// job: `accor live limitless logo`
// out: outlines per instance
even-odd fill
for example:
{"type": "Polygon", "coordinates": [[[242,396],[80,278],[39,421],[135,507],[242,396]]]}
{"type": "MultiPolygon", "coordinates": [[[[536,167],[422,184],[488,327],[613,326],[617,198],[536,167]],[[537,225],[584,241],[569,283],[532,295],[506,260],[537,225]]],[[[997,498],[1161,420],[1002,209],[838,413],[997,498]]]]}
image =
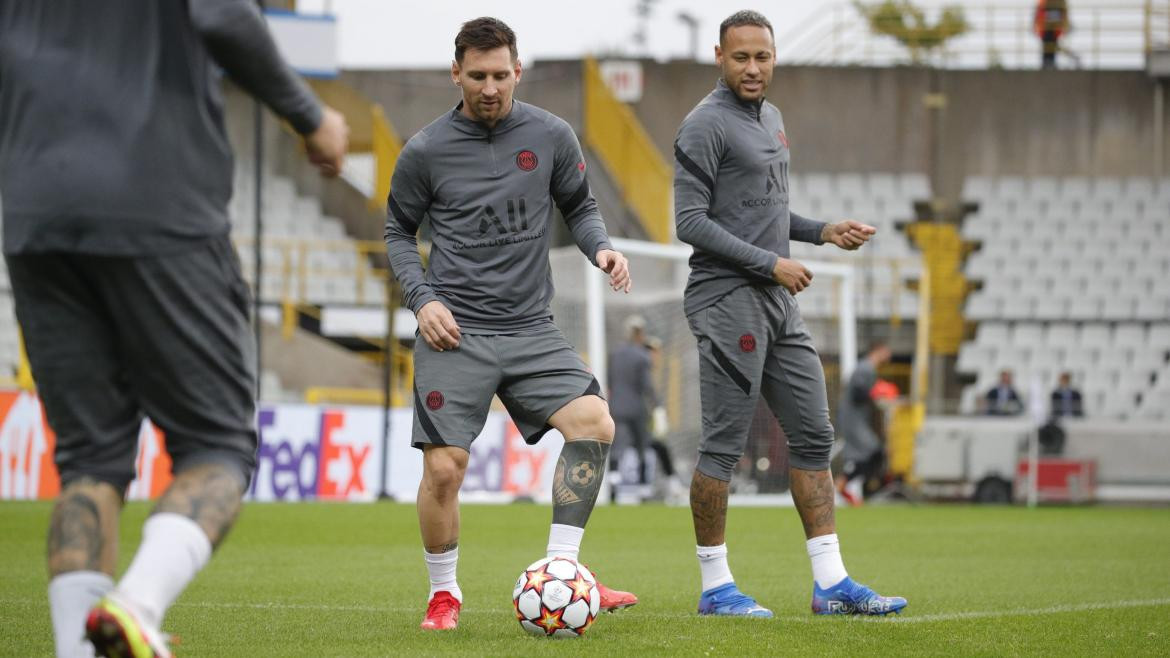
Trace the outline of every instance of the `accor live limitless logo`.
{"type": "Polygon", "coordinates": [[[788,163],[784,162],[769,164],[764,172],[764,197],[743,199],[740,205],[745,208],[762,208],[776,206],[786,202],[788,198],[788,163]]]}
{"type": "Polygon", "coordinates": [[[541,238],[544,234],[544,227],[531,232],[526,198],[520,197],[516,199],[507,199],[505,205],[505,214],[498,213],[492,205],[486,204],[479,208],[475,226],[475,240],[468,242],[454,241],[453,246],[457,249],[469,249],[499,246],[518,243],[541,238]]]}

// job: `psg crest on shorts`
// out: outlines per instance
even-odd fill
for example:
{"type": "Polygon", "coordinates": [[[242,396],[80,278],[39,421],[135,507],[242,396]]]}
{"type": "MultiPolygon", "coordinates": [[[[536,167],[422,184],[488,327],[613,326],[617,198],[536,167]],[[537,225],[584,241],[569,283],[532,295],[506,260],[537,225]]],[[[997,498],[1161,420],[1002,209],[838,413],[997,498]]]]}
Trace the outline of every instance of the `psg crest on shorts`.
{"type": "Polygon", "coordinates": [[[516,155],[516,163],[519,169],[526,171],[531,171],[537,168],[538,164],[538,160],[536,154],[530,150],[524,150],[516,155]]]}
{"type": "Polygon", "coordinates": [[[739,342],[740,347],[743,352],[754,352],[756,348],[756,338],[751,334],[745,334],[740,337],[739,342]]]}

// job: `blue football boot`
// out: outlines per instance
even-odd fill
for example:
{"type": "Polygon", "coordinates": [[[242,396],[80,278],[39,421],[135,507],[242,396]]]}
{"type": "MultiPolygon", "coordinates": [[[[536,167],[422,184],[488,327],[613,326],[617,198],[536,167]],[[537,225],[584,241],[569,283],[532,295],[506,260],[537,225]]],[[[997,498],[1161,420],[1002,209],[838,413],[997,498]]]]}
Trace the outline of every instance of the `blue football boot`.
{"type": "Polygon", "coordinates": [[[733,582],[702,592],[697,610],[700,615],[741,616],[768,618],[774,617],[772,611],[761,606],[751,597],[741,592],[733,582]]]}
{"type": "Polygon", "coordinates": [[[841,582],[823,591],[815,581],[811,607],[814,614],[839,614],[884,615],[900,612],[907,604],[906,598],[898,597],[889,597],[881,596],[865,585],[857,583],[847,576],[841,582]]]}

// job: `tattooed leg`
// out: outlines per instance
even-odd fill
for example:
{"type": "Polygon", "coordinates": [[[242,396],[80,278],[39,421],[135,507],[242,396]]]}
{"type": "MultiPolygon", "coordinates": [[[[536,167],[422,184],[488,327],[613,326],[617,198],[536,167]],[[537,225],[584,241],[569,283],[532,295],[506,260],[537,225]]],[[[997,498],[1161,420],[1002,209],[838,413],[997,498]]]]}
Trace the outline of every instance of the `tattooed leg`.
{"type": "Polygon", "coordinates": [[[696,469],[693,475],[690,492],[690,501],[697,546],[718,546],[725,543],[725,532],[729,487],[729,482],[705,475],[696,469]]]}
{"type": "Polygon", "coordinates": [[[177,474],[173,482],[157,503],[151,514],[170,513],[184,516],[196,522],[207,536],[213,547],[218,547],[237,518],[245,488],[245,484],[236,468],[227,464],[208,462],[187,469],[177,474]]]}
{"type": "Polygon", "coordinates": [[[835,523],[834,498],[835,490],[832,476],[829,470],[813,471],[791,468],[790,472],[791,492],[805,531],[806,539],[836,533],[835,523]]]}
{"type": "Polygon", "coordinates": [[[112,576],[116,565],[118,538],[118,520],[123,501],[121,495],[113,485],[88,477],[83,477],[72,482],[60,493],[52,514],[47,543],[47,560],[50,577],[73,571],[100,571],[112,576]]]}
{"type": "Polygon", "coordinates": [[[553,524],[584,528],[594,506],[608,462],[608,453],[613,440],[615,425],[609,414],[608,405],[602,398],[594,395],[585,395],[570,402],[553,414],[548,422],[564,436],[566,441],[559,457],[553,480],[553,524]]]}
{"type": "Polygon", "coordinates": [[[427,553],[443,553],[453,550],[458,546],[459,526],[460,522],[458,502],[458,494],[469,462],[469,453],[460,447],[429,445],[424,448],[424,471],[417,500],[417,511],[424,548],[427,553]]]}
{"type": "Polygon", "coordinates": [[[591,438],[579,438],[566,441],[559,457],[553,479],[553,523],[584,528],[595,504],[602,481],[610,443],[591,438]]]}

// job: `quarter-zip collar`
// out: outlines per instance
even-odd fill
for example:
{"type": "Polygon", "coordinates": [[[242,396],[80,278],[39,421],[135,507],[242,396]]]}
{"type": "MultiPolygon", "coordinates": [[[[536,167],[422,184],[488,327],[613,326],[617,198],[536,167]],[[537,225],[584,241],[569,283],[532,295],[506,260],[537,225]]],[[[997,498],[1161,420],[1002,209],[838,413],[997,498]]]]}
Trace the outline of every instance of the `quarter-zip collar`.
{"type": "Polygon", "coordinates": [[[462,113],[463,101],[456,105],[451,112],[452,125],[462,133],[482,138],[490,142],[495,136],[509,131],[521,123],[524,113],[524,104],[513,98],[511,110],[497,122],[493,128],[484,123],[470,118],[462,113]]]}
{"type": "Polygon", "coordinates": [[[722,77],[718,77],[714,94],[721,100],[721,101],[734,106],[748,113],[754,120],[759,121],[760,119],[762,107],[765,98],[761,97],[759,101],[749,101],[741,99],[727,84],[722,77]]]}

